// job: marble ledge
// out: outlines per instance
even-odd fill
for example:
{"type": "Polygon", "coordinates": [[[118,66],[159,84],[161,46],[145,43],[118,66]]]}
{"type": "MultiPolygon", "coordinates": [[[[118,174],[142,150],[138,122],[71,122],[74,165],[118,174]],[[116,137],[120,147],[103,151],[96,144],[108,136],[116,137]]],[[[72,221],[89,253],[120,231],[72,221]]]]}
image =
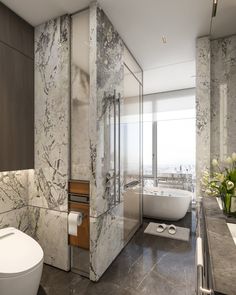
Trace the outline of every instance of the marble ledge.
{"type": "Polygon", "coordinates": [[[55,267],[68,271],[70,267],[69,255],[68,236],[67,223],[68,217],[68,213],[42,208],[28,206],[29,222],[29,227],[27,233],[37,241],[38,241],[43,249],[44,253],[44,262],[55,267]]]}
{"type": "Polygon", "coordinates": [[[0,173],[0,214],[3,213],[7,212],[12,210],[21,208],[27,205],[28,201],[28,171],[23,171],[1,172],[0,173]]]}
{"type": "Polygon", "coordinates": [[[26,206],[23,207],[18,209],[15,209],[4,213],[0,213],[0,229],[3,228],[10,227],[14,227],[21,230],[22,231],[27,233],[28,231],[29,224],[28,211],[28,207],[26,206]]]}
{"type": "Polygon", "coordinates": [[[235,245],[232,237],[227,225],[226,220],[222,212],[219,207],[217,202],[215,198],[207,198],[207,197],[203,199],[203,213],[205,218],[206,228],[206,234],[208,242],[210,259],[212,275],[213,284],[213,288],[216,294],[232,295],[236,295],[236,282],[235,278],[236,270],[236,245],[235,245]]]}

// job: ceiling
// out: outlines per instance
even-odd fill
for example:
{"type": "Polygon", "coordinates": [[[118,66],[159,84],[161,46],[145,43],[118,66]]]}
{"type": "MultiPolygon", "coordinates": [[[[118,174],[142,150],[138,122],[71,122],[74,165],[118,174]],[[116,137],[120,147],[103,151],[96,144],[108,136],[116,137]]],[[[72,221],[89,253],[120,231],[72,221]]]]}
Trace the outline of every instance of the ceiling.
{"type": "MultiPolygon", "coordinates": [[[[187,88],[195,86],[195,43],[197,37],[207,35],[211,32],[213,38],[216,38],[236,33],[236,0],[219,0],[217,15],[213,21],[211,26],[212,0],[119,0],[98,0],[101,6],[109,17],[125,42],[144,70],[144,93],[149,93],[166,91],[170,90],[187,88]],[[163,36],[167,41],[163,44],[163,36]]],[[[73,13],[88,6],[91,0],[0,0],[2,2],[31,24],[35,26],[57,16],[67,13],[73,13]]]]}

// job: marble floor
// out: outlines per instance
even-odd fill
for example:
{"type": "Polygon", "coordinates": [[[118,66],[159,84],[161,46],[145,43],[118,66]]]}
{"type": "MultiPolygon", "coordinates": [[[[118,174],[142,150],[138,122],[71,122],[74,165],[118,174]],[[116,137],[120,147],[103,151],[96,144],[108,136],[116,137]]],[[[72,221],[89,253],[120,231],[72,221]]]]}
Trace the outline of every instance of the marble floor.
{"type": "Polygon", "coordinates": [[[92,283],[89,280],[71,272],[68,273],[46,265],[44,267],[40,289],[38,295],[67,295],[71,294],[92,295],[94,294],[99,295],[142,295],[190,295],[194,294],[195,280],[194,262],[195,256],[195,213],[187,213],[186,217],[182,220],[173,224],[191,228],[191,236],[189,242],[185,242],[169,239],[148,235],[143,233],[149,221],[153,220],[144,219],[143,225],[125,248],[112,264],[98,283],[92,283]]]}

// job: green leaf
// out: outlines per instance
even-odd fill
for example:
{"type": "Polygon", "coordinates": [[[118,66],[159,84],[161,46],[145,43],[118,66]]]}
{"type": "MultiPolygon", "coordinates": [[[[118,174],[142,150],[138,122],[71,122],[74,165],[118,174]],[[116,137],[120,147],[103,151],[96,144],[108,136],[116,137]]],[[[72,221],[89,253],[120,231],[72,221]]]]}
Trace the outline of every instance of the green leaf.
{"type": "Polygon", "coordinates": [[[236,169],[232,170],[229,174],[229,179],[233,182],[234,182],[235,185],[236,181],[236,169]]]}
{"type": "Polygon", "coordinates": [[[225,204],[225,208],[227,213],[231,212],[230,211],[231,199],[231,194],[229,194],[227,193],[224,200],[225,204]]]}

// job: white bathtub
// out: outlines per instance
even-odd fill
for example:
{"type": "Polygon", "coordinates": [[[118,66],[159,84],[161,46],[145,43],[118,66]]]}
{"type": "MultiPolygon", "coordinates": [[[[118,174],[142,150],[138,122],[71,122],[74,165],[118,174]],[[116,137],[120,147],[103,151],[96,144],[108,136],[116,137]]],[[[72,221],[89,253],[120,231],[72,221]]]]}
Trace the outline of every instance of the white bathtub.
{"type": "Polygon", "coordinates": [[[163,188],[149,187],[145,187],[143,194],[143,216],[148,217],[159,219],[168,220],[178,220],[184,217],[186,214],[192,199],[192,192],[187,191],[179,189],[163,188]]]}

